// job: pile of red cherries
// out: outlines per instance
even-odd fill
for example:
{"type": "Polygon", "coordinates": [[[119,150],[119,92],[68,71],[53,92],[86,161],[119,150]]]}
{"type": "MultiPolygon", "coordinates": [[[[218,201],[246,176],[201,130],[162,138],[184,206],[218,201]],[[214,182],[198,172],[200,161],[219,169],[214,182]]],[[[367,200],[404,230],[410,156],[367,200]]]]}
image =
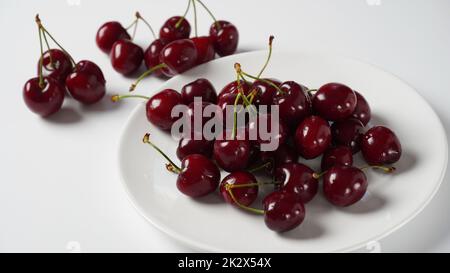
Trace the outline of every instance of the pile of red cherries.
{"type": "Polygon", "coordinates": [[[46,117],[59,111],[63,104],[66,93],[67,92],[76,100],[84,104],[93,104],[101,100],[105,94],[105,78],[100,68],[93,61],[85,60],[75,62],[71,55],[61,46],[42,24],[38,15],[36,15],[36,22],[38,27],[41,55],[38,62],[38,76],[27,81],[23,89],[23,97],[26,104],[31,111],[43,117],[46,117]],[[49,40],[55,43],[58,48],[50,48],[49,40]],[[48,48],[45,52],[43,51],[44,45],[48,48]]]}
{"type": "MultiPolygon", "coordinates": [[[[151,97],[137,96],[147,99],[146,114],[149,122],[163,130],[169,130],[177,119],[171,116],[172,107],[182,104],[188,105],[188,115],[195,105],[194,97],[202,97],[202,106],[215,104],[219,110],[225,106],[249,103],[257,109],[264,105],[277,105],[279,109],[278,135],[279,145],[275,151],[261,151],[262,138],[250,140],[233,137],[210,140],[184,137],[179,140],[176,154],[181,162],[180,166],[173,161],[150,140],[150,134],[145,134],[143,141],[154,148],[168,160],[167,169],[177,175],[176,185],[180,192],[192,198],[197,198],[214,193],[219,189],[220,194],[226,202],[248,211],[264,215],[265,223],[269,229],[279,232],[288,231],[300,225],[305,217],[305,204],[311,201],[318,193],[320,179],[322,180],[323,194],[331,204],[340,207],[347,207],[361,200],[366,192],[368,184],[364,169],[371,168],[390,173],[396,169],[389,165],[396,162],[400,159],[402,151],[400,142],[394,132],[383,126],[367,127],[371,117],[371,109],[364,96],[341,83],[328,83],[315,90],[310,89],[294,81],[283,82],[273,79],[260,77],[270,57],[272,38],[271,36],[269,57],[261,72],[256,76],[244,72],[239,64],[235,65],[237,79],[228,84],[217,94],[213,85],[206,79],[201,78],[187,84],[181,89],[181,93],[172,89],[165,89],[151,97]],[[272,191],[262,199],[262,209],[250,207],[257,198],[261,186],[272,187],[272,191]],[[317,172],[304,164],[298,163],[300,159],[312,159],[321,157],[321,171],[317,172]],[[361,168],[353,166],[353,156],[360,151],[368,165],[361,168]],[[255,176],[256,171],[270,178],[269,182],[259,182],[255,176]],[[221,181],[220,168],[229,173],[221,181]]],[[[261,114],[259,122],[270,121],[270,113],[261,114]]],[[[113,102],[134,95],[113,96],[113,102]]],[[[230,130],[224,129],[218,134],[228,134],[230,130]]],[[[256,124],[248,122],[245,128],[250,128],[256,124]]],[[[203,117],[202,124],[206,123],[208,119],[203,117]]]]}
{"type": "Polygon", "coordinates": [[[96,42],[99,48],[110,56],[112,65],[115,70],[120,73],[128,76],[134,74],[141,66],[142,62],[144,62],[148,70],[139,77],[139,80],[152,73],[159,77],[168,78],[184,72],[189,69],[197,65],[213,60],[217,52],[218,56],[226,56],[234,53],[237,49],[239,36],[237,28],[232,24],[227,21],[220,20],[216,20],[214,16],[204,4],[199,0],[188,0],[188,5],[186,11],[183,16],[174,16],[168,19],[161,27],[158,38],[149,23],[138,13],[136,13],[136,18],[130,26],[125,28],[118,22],[114,21],[108,22],[102,25],[99,29],[96,36],[96,42]],[[187,19],[185,18],[192,5],[196,12],[196,3],[201,4],[208,12],[212,17],[214,21],[209,30],[209,36],[197,36],[197,16],[195,11],[195,37],[189,38],[191,33],[191,26],[187,19]],[[139,21],[143,21],[149,28],[153,35],[154,39],[145,51],[133,41],[139,21]],[[132,36],[126,30],[135,27],[132,36]]]}

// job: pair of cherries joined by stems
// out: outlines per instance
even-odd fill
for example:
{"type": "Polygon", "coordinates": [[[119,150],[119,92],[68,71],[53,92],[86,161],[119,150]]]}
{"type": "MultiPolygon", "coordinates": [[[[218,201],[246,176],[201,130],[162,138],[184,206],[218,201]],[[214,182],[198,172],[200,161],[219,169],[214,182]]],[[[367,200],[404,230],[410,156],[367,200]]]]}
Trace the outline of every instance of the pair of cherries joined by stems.
{"type": "Polygon", "coordinates": [[[101,100],[105,94],[105,79],[101,70],[93,61],[83,60],[76,63],[66,50],[59,44],[43,25],[37,14],[35,20],[38,27],[40,46],[40,56],[38,64],[38,76],[27,81],[23,89],[23,97],[26,104],[31,111],[43,117],[49,116],[59,111],[63,104],[65,96],[67,90],[71,97],[84,104],[92,104],[101,100]],[[50,48],[48,38],[50,38],[60,49],[50,48]],[[44,52],[44,42],[48,50],[44,52]]]}
{"type": "Polygon", "coordinates": [[[237,28],[232,24],[226,21],[216,19],[212,13],[201,0],[188,0],[188,6],[183,16],[174,16],[168,19],[160,29],[158,38],[149,23],[137,12],[135,20],[129,27],[125,28],[118,22],[114,21],[103,24],[99,29],[96,36],[96,43],[101,50],[110,55],[113,68],[118,72],[124,75],[130,75],[136,72],[144,61],[148,70],[141,75],[136,82],[130,89],[131,92],[142,79],[151,74],[165,78],[179,74],[197,65],[213,60],[217,52],[218,56],[226,56],[232,54],[236,51],[238,45],[239,35],[237,28]],[[197,36],[197,18],[196,5],[198,2],[210,15],[214,21],[209,30],[209,36],[197,36]],[[139,21],[143,21],[149,28],[152,33],[154,40],[145,51],[133,41],[139,21]],[[191,31],[191,27],[188,21],[185,17],[189,11],[191,6],[194,8],[195,30],[195,37],[190,38],[191,31]],[[131,37],[127,30],[133,27],[133,33],[131,37]]]}

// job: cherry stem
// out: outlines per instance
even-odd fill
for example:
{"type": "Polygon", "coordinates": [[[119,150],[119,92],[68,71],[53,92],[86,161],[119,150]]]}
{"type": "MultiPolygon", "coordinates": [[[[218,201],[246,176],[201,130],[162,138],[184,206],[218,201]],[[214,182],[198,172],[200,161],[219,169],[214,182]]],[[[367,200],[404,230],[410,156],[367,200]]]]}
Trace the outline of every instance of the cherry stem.
{"type": "Polygon", "coordinates": [[[146,77],[156,71],[163,68],[167,67],[167,65],[163,63],[162,63],[153,67],[146,71],[138,77],[138,79],[130,86],[129,90],[130,92],[134,91],[136,87],[139,83],[141,81],[146,77]]]}
{"type": "Polygon", "coordinates": [[[166,169],[177,174],[181,173],[181,169],[164,153],[160,148],[153,144],[150,140],[150,134],[148,133],[144,135],[143,140],[144,143],[148,144],[164,157],[164,158],[170,163],[166,165],[166,169]]]}
{"type": "Polygon", "coordinates": [[[139,20],[143,21],[146,26],[148,27],[151,32],[154,39],[157,39],[156,35],[152,27],[146,19],[142,17],[140,13],[137,11],[135,15],[137,19],[138,20],[139,20]]]}
{"type": "Polygon", "coordinates": [[[35,18],[36,22],[38,26],[42,31],[42,33],[48,35],[53,42],[67,55],[74,66],[76,65],[76,63],[70,54],[59,44],[56,40],[47,30],[42,24],[38,13],[35,18]]]}
{"type": "Polygon", "coordinates": [[[43,54],[42,35],[42,30],[39,26],[38,28],[39,35],[40,49],[40,54],[38,74],[39,74],[39,86],[42,90],[44,88],[43,71],[43,54]]]}
{"type": "Polygon", "coordinates": [[[237,126],[237,105],[239,100],[242,96],[241,92],[240,94],[239,92],[235,99],[234,103],[233,114],[233,125],[231,138],[234,140],[236,136],[237,126]]]}
{"type": "Polygon", "coordinates": [[[217,30],[220,30],[221,28],[219,23],[213,14],[204,3],[200,0],[194,0],[196,1],[202,5],[203,7],[212,18],[214,22],[216,25],[217,30]]]}
{"type": "Polygon", "coordinates": [[[260,78],[263,73],[268,65],[271,58],[272,52],[272,45],[274,37],[272,34],[269,38],[269,52],[265,63],[262,68],[260,72],[258,73],[257,78],[260,78]]]}
{"type": "Polygon", "coordinates": [[[135,38],[135,36],[136,34],[139,21],[140,20],[136,20],[136,22],[135,22],[132,35],[131,40],[132,42],[135,38]]]}
{"type": "MultiPolygon", "coordinates": [[[[46,45],[47,50],[49,53],[51,49],[50,48],[49,43],[47,37],[45,33],[43,33],[43,37],[46,45]]],[[[52,54],[49,54],[50,63],[53,70],[57,69],[56,68],[54,63],[53,60],[52,54]]]]}
{"type": "Polygon", "coordinates": [[[196,0],[192,0],[193,9],[194,13],[194,23],[195,37],[199,36],[198,35],[198,33],[197,29],[198,31],[197,20],[197,11],[195,1],[196,0]]]}
{"type": "Polygon", "coordinates": [[[127,27],[126,26],[126,30],[128,30],[134,26],[138,20],[138,18],[135,18],[131,24],[127,27]]]}
{"type": "Polygon", "coordinates": [[[312,176],[314,179],[318,179],[324,175],[327,171],[324,171],[320,173],[313,173],[312,176]]]}
{"type": "Polygon", "coordinates": [[[256,172],[268,167],[272,165],[272,162],[267,162],[265,163],[260,165],[248,170],[248,172],[256,172]]]}
{"type": "Polygon", "coordinates": [[[395,167],[391,167],[376,165],[369,165],[371,166],[366,166],[359,168],[362,170],[369,169],[369,168],[382,170],[383,171],[387,173],[391,173],[395,171],[396,169],[395,167]]]}
{"type": "Polygon", "coordinates": [[[283,91],[275,84],[271,81],[266,79],[262,79],[258,77],[251,75],[243,71],[242,72],[241,66],[239,63],[235,63],[235,68],[237,72],[238,73],[245,76],[250,78],[254,80],[259,80],[268,84],[274,87],[279,93],[284,94],[284,91],[283,91]]]}
{"type": "Polygon", "coordinates": [[[233,188],[239,188],[246,187],[250,187],[259,185],[259,183],[248,183],[250,184],[233,185],[227,184],[225,187],[228,193],[235,204],[239,207],[250,212],[263,215],[265,213],[264,210],[253,208],[246,206],[242,204],[237,200],[232,191],[233,188]]]}
{"type": "Polygon", "coordinates": [[[188,0],[188,4],[186,9],[182,17],[180,17],[180,18],[175,25],[175,28],[178,28],[183,20],[185,20],[185,18],[190,8],[191,2],[191,0],[188,0]]]}
{"type": "Polygon", "coordinates": [[[137,98],[149,100],[151,98],[146,96],[140,95],[113,95],[111,98],[111,99],[113,102],[117,102],[122,99],[127,98],[137,98]]]}

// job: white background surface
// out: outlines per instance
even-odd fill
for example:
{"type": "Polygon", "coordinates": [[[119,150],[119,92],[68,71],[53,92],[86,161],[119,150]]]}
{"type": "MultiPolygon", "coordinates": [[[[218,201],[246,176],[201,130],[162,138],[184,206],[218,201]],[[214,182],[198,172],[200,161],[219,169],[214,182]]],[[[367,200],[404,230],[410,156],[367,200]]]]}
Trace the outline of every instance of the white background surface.
{"type": "MultiPolygon", "coordinates": [[[[117,170],[117,142],[123,125],[136,102],[130,101],[112,106],[107,98],[97,106],[81,107],[69,99],[62,112],[47,120],[36,117],[27,110],[22,100],[22,86],[28,79],[35,76],[39,50],[37,31],[33,17],[38,11],[44,23],[52,34],[71,52],[75,59],[91,59],[101,66],[107,79],[109,93],[126,92],[131,82],[113,71],[106,56],[96,48],[94,37],[99,26],[109,20],[118,20],[127,25],[132,19],[133,14],[137,9],[158,29],[167,18],[183,12],[187,2],[180,0],[169,1],[154,0],[132,1],[89,1],[85,0],[51,1],[2,1],[0,5],[0,23],[2,30],[0,77],[2,83],[0,115],[1,123],[0,148],[0,251],[37,251],[68,252],[72,250],[113,252],[118,251],[175,252],[192,250],[173,241],[148,224],[130,204],[121,185],[117,170]]],[[[229,20],[238,26],[241,35],[240,52],[265,48],[269,34],[276,35],[275,50],[314,48],[367,61],[395,74],[418,90],[438,113],[449,135],[450,131],[450,15],[450,1],[371,0],[313,1],[234,0],[220,1],[204,0],[218,17],[229,20]]],[[[381,251],[450,251],[450,183],[448,174],[439,192],[431,203],[417,218],[395,233],[381,241],[381,251]]],[[[159,79],[147,79],[136,92],[151,94],[158,91],[159,79]]],[[[211,22],[206,13],[200,11],[200,33],[206,33],[211,22]]],[[[145,27],[141,24],[138,36],[142,45],[146,46],[151,39],[145,27]]],[[[426,143],[434,140],[431,134],[428,139],[418,139],[416,143],[426,149],[426,143]]]]}

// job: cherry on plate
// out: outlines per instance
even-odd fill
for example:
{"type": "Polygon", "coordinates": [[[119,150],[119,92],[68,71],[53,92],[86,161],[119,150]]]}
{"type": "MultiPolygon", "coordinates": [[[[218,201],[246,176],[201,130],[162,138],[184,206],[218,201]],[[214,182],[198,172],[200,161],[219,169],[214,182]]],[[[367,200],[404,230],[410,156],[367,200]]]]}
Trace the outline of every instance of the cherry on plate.
{"type": "Polygon", "coordinates": [[[350,118],[342,121],[337,121],[333,123],[331,127],[332,137],[335,144],[340,145],[347,146],[352,149],[353,153],[357,153],[360,149],[360,144],[361,138],[363,134],[363,128],[364,126],[359,119],[350,118]]]}
{"type": "Polygon", "coordinates": [[[214,87],[211,82],[204,78],[200,78],[189,83],[183,86],[181,92],[182,99],[184,104],[188,105],[193,102],[195,97],[201,97],[202,101],[204,102],[217,103],[217,96],[216,91],[214,87]]]}
{"type": "Polygon", "coordinates": [[[325,171],[332,167],[336,165],[343,165],[352,166],[353,164],[353,153],[350,147],[344,146],[339,146],[335,147],[332,147],[327,150],[324,154],[321,161],[321,167],[322,171],[325,171]]]}
{"type": "Polygon", "coordinates": [[[192,154],[184,158],[181,163],[181,170],[177,179],[177,188],[184,194],[191,197],[201,197],[213,192],[216,190],[220,182],[220,171],[212,161],[203,155],[197,154],[192,154]]]}
{"type": "Polygon", "coordinates": [[[249,206],[256,200],[258,193],[258,188],[257,181],[254,175],[249,172],[243,171],[236,171],[224,177],[219,187],[220,193],[226,202],[235,205],[237,205],[234,199],[240,204],[245,206],[249,206]],[[244,185],[247,184],[256,184],[251,186],[245,187],[229,188],[229,185],[244,185]],[[233,195],[231,197],[229,190],[233,195]]]}
{"type": "Polygon", "coordinates": [[[393,131],[386,127],[382,126],[375,126],[368,130],[363,136],[361,142],[361,150],[364,158],[367,163],[371,165],[378,165],[391,164],[397,162],[400,158],[402,153],[402,149],[401,144],[398,138],[393,131]]]}
{"type": "Polygon", "coordinates": [[[328,83],[319,88],[317,92],[313,95],[312,104],[313,108],[319,116],[325,119],[333,121],[340,120],[344,119],[352,115],[356,107],[357,102],[357,98],[355,92],[350,88],[345,85],[338,83],[328,83]]]}
{"type": "Polygon", "coordinates": [[[305,217],[305,209],[303,204],[293,193],[285,192],[275,191],[266,196],[263,201],[264,211],[264,218],[266,226],[270,229],[277,232],[283,232],[291,230],[300,225],[303,221],[305,217]]]}
{"type": "Polygon", "coordinates": [[[293,81],[288,81],[281,84],[280,88],[282,91],[282,93],[278,92],[275,96],[273,100],[273,104],[279,106],[279,114],[281,119],[285,121],[288,126],[295,126],[305,118],[310,115],[311,111],[311,107],[308,95],[306,93],[306,88],[303,86],[293,81]]]}
{"type": "Polygon", "coordinates": [[[367,101],[360,93],[355,91],[355,92],[357,99],[357,103],[354,112],[352,113],[352,117],[357,119],[361,121],[365,127],[367,125],[371,118],[371,109],[367,101]]]}
{"type": "Polygon", "coordinates": [[[295,135],[295,141],[297,149],[299,154],[306,159],[310,159],[315,158],[322,154],[327,150],[330,145],[331,141],[331,131],[328,122],[320,117],[316,116],[311,116],[304,119],[298,126],[295,135]]]}
{"type": "Polygon", "coordinates": [[[318,191],[318,180],[314,176],[314,171],[306,165],[299,163],[293,162],[280,165],[276,170],[275,175],[275,180],[280,183],[279,190],[284,192],[288,192],[294,194],[304,205],[310,201],[314,198],[318,191]]]}

